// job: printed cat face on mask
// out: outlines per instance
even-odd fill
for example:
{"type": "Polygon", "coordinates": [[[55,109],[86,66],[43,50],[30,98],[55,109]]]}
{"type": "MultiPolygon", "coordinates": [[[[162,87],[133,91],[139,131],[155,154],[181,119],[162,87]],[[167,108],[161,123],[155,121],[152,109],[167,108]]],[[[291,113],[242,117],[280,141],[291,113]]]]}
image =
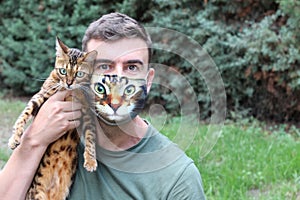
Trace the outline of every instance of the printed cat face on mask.
{"type": "Polygon", "coordinates": [[[94,93],[95,97],[94,105],[95,111],[98,117],[103,121],[109,124],[113,125],[127,122],[136,117],[141,110],[143,109],[147,95],[146,79],[135,79],[126,77],[122,77],[115,75],[93,75],[91,81],[91,87],[94,93]]]}

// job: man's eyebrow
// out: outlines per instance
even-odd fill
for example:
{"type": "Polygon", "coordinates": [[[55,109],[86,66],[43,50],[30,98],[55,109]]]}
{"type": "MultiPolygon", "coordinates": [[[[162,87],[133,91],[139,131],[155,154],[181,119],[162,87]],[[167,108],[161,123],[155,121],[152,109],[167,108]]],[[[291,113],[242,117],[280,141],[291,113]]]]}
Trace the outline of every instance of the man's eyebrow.
{"type": "Polygon", "coordinates": [[[141,65],[145,65],[144,64],[142,61],[138,59],[133,59],[135,60],[129,60],[123,63],[126,64],[133,64],[137,63],[141,65]]]}
{"type": "Polygon", "coordinates": [[[113,61],[108,59],[97,59],[96,58],[95,63],[113,63],[113,61]]]}

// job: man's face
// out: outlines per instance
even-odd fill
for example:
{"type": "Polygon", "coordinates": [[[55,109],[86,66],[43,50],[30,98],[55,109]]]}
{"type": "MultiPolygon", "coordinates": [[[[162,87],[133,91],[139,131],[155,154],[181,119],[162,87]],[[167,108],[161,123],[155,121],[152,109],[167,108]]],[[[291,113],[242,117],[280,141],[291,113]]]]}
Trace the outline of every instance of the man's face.
{"type": "Polygon", "coordinates": [[[148,49],[146,43],[142,40],[138,38],[131,38],[129,39],[125,38],[120,40],[114,41],[105,42],[100,40],[92,39],[87,43],[87,51],[96,50],[98,51],[98,55],[95,64],[95,69],[94,73],[99,74],[115,74],[119,76],[126,76],[130,78],[145,78],[148,72],[148,49]]]}
{"type": "Polygon", "coordinates": [[[142,39],[135,38],[127,39],[121,39],[121,40],[106,42],[94,39],[90,40],[87,44],[87,51],[97,50],[98,54],[95,62],[92,83],[93,90],[97,95],[97,99],[95,105],[97,111],[105,120],[111,123],[126,121],[131,118],[132,120],[140,111],[144,105],[147,94],[151,87],[152,81],[154,77],[154,69],[148,67],[148,49],[146,44],[142,39]],[[111,79],[106,79],[107,76],[102,75],[118,75],[111,79]]]}

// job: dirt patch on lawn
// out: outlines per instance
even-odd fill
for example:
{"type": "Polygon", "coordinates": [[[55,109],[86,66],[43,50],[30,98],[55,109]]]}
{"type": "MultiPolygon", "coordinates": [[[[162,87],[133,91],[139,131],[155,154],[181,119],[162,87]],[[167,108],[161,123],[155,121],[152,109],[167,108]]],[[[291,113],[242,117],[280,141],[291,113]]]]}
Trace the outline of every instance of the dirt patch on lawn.
{"type": "Polygon", "coordinates": [[[272,185],[266,186],[262,188],[258,189],[252,189],[247,192],[247,196],[252,200],[269,199],[277,199],[275,200],[287,199],[300,200],[300,187],[298,183],[293,181],[289,182],[283,182],[272,185]]]}

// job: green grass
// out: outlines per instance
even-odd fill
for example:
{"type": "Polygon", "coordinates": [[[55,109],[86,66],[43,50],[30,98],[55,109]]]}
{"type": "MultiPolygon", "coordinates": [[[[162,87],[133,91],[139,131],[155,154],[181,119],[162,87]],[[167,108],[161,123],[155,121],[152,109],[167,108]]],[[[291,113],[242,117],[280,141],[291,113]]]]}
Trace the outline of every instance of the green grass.
{"type": "MultiPolygon", "coordinates": [[[[265,200],[300,199],[300,130],[294,127],[290,128],[289,132],[284,131],[287,126],[279,124],[277,128],[269,127],[254,120],[245,122],[230,122],[225,125],[222,130],[222,134],[214,147],[207,156],[202,157],[203,143],[207,130],[208,125],[200,125],[200,129],[186,152],[195,162],[201,173],[206,194],[208,199],[213,200],[217,200],[231,199],[229,200],[258,199],[265,200]]],[[[166,123],[162,130],[168,137],[173,138],[178,134],[177,128],[181,125],[177,122],[166,123]]]]}
{"type": "Polygon", "coordinates": [[[13,124],[20,113],[24,108],[26,104],[23,101],[7,99],[0,99],[0,114],[1,118],[0,123],[1,128],[6,127],[9,125],[13,125],[13,124]]]}
{"type": "Polygon", "coordinates": [[[10,137],[13,125],[18,116],[24,108],[25,107],[25,103],[21,101],[17,100],[0,99],[0,150],[0,169],[2,168],[4,164],[8,159],[11,152],[8,148],[7,146],[8,138],[10,137]]]}
{"type": "MultiPolygon", "coordinates": [[[[283,125],[268,126],[255,120],[241,120],[238,122],[227,122],[222,129],[222,133],[215,145],[213,141],[209,146],[203,144],[207,135],[209,126],[204,124],[199,124],[199,126],[192,125],[180,118],[174,118],[166,121],[167,115],[150,119],[149,121],[171,139],[177,142],[195,162],[201,173],[204,187],[207,199],[212,200],[248,200],[252,199],[267,200],[300,200],[300,129],[283,125]],[[207,149],[208,154],[204,153],[207,149]]],[[[12,125],[21,111],[25,107],[25,102],[17,101],[0,100],[0,131],[1,136],[0,157],[0,165],[8,159],[10,153],[7,149],[6,145],[12,125]]],[[[216,127],[212,126],[210,128],[214,129],[216,127]]]]}

